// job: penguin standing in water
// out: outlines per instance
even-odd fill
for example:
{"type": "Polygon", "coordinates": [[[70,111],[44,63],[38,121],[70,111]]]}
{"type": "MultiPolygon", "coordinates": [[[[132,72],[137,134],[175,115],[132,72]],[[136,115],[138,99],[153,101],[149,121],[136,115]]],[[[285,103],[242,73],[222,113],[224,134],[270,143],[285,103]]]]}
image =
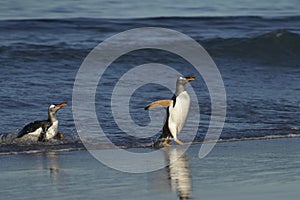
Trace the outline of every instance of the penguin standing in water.
{"type": "Polygon", "coordinates": [[[48,118],[47,120],[39,121],[35,121],[26,125],[18,134],[17,138],[21,138],[25,136],[27,136],[37,141],[46,141],[51,139],[56,136],[62,140],[63,136],[61,133],[58,133],[58,121],[56,116],[56,112],[63,107],[67,106],[67,104],[66,103],[62,103],[60,104],[53,104],[49,106],[48,111],[48,118]]]}
{"type": "Polygon", "coordinates": [[[189,112],[190,104],[190,97],[186,90],[185,91],[185,86],[187,82],[195,80],[195,77],[178,77],[176,84],[176,91],[172,99],[164,100],[159,100],[151,103],[146,106],[145,110],[155,107],[160,106],[167,107],[167,112],[162,134],[154,145],[155,147],[159,143],[162,138],[164,140],[163,145],[166,146],[170,146],[169,141],[173,137],[174,141],[181,145],[184,145],[184,143],[178,139],[178,135],[182,129],[186,121],[189,112]]]}

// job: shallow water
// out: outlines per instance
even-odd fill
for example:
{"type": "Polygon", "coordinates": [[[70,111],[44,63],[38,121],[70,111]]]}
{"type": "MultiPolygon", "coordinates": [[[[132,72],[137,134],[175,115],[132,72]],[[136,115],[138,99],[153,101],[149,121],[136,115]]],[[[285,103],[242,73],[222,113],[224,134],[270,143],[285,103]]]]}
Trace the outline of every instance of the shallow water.
{"type": "MultiPolygon", "coordinates": [[[[299,153],[299,139],[278,139],[276,140],[248,141],[224,143],[218,143],[216,147],[206,158],[200,160],[197,155],[201,145],[192,145],[188,150],[185,155],[175,162],[175,169],[187,169],[178,171],[167,168],[150,173],[134,174],[123,173],[107,167],[96,160],[86,151],[62,152],[50,152],[42,154],[12,155],[0,157],[1,164],[0,168],[1,172],[0,187],[1,197],[15,199],[30,199],[34,198],[41,199],[79,199],[83,198],[90,199],[138,199],[153,199],[157,198],[168,199],[175,199],[184,194],[193,199],[289,199],[298,199],[298,190],[300,174],[299,153]],[[177,180],[173,184],[169,181],[177,180]]],[[[165,151],[165,161],[167,164],[174,151],[180,151],[179,146],[174,146],[165,151]]],[[[157,162],[155,159],[150,162],[157,162]]]]}

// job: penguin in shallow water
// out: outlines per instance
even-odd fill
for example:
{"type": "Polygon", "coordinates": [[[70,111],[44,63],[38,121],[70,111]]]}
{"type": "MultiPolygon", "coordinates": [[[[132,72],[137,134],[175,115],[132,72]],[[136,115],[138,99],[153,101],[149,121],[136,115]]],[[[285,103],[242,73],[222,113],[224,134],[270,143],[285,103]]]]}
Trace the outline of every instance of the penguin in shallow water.
{"type": "Polygon", "coordinates": [[[145,107],[145,110],[147,110],[154,107],[159,106],[167,107],[167,112],[162,134],[154,146],[156,146],[158,141],[159,143],[162,138],[164,140],[163,145],[165,146],[169,146],[169,140],[173,137],[174,141],[181,145],[184,145],[184,143],[178,139],[178,135],[182,129],[186,121],[189,112],[190,104],[190,97],[186,90],[185,91],[185,86],[187,82],[195,80],[195,78],[193,77],[180,77],[177,79],[176,86],[176,91],[172,99],[164,100],[160,100],[153,102],[149,104],[145,107]]]}
{"type": "Polygon", "coordinates": [[[53,104],[49,106],[48,111],[48,118],[47,120],[39,121],[35,121],[26,125],[18,134],[17,138],[21,138],[25,136],[30,136],[30,138],[33,138],[37,140],[35,141],[45,141],[51,139],[56,136],[61,139],[64,137],[61,133],[58,133],[58,121],[56,116],[56,112],[63,107],[67,106],[67,104],[66,103],[62,103],[60,104],[53,104]]]}

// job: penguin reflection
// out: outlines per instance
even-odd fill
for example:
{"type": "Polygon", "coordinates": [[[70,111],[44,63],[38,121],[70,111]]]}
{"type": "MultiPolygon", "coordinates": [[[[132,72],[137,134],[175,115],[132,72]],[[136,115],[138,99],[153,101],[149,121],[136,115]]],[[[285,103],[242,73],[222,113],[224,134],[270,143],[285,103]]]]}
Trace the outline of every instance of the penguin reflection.
{"type": "Polygon", "coordinates": [[[59,167],[57,159],[57,154],[54,152],[47,152],[45,155],[45,157],[47,160],[45,164],[45,169],[49,169],[51,179],[56,182],[58,181],[59,177],[59,167]]]}
{"type": "Polygon", "coordinates": [[[55,193],[64,193],[68,191],[69,190],[69,186],[66,184],[65,183],[69,181],[68,178],[69,177],[65,170],[62,170],[61,167],[63,163],[63,161],[60,157],[62,156],[54,152],[48,152],[44,154],[43,153],[44,163],[44,170],[50,171],[49,172],[49,176],[51,183],[49,186],[48,190],[50,190],[55,193]]]}
{"type": "Polygon", "coordinates": [[[167,164],[168,164],[167,169],[169,177],[170,185],[170,186],[172,190],[177,192],[179,199],[184,200],[190,199],[191,185],[191,181],[189,165],[187,157],[183,150],[179,147],[168,147],[170,148],[165,148],[165,152],[167,164]]]}

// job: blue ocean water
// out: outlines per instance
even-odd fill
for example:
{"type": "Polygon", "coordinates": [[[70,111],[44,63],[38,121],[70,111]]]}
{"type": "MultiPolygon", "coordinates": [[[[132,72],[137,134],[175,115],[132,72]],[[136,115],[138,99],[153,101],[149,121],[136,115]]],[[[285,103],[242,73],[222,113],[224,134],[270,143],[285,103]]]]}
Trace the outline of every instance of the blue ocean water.
{"type": "Polygon", "coordinates": [[[0,2],[0,18],[5,19],[52,18],[109,18],[121,19],[119,18],[143,18],[169,16],[200,17],[241,16],[270,16],[274,17],[279,16],[292,16],[299,15],[300,6],[298,0],[282,0],[274,2],[267,0],[229,0],[225,1],[219,0],[204,1],[190,0],[180,1],[182,0],[173,0],[172,2],[161,0],[144,1],[136,0],[123,1],[121,0],[87,0],[83,2],[76,0],[51,1],[51,3],[47,3],[37,0],[29,0],[25,1],[17,0],[13,1],[5,0],[0,2]]]}
{"type": "MultiPolygon", "coordinates": [[[[129,29],[148,26],[169,28],[186,34],[202,44],[216,63],[222,75],[227,95],[227,114],[226,123],[221,136],[222,140],[248,139],[270,137],[299,137],[299,116],[300,38],[300,28],[299,3],[295,1],[282,1],[276,4],[265,1],[212,1],[208,4],[202,1],[179,1],[170,5],[163,1],[144,2],[140,1],[121,2],[115,1],[58,1],[45,5],[39,1],[1,1],[0,6],[0,69],[0,83],[1,111],[0,132],[3,137],[9,134],[14,134],[28,122],[47,118],[47,107],[52,103],[68,102],[70,106],[62,109],[58,114],[60,122],[59,131],[65,134],[68,144],[78,141],[72,113],[72,91],[76,74],[81,64],[90,51],[98,44],[110,36],[129,29]]],[[[111,71],[116,81],[122,74],[112,66],[122,66],[125,71],[133,66],[145,63],[158,62],[181,69],[183,74],[191,73],[184,67],[188,64],[180,58],[162,51],[140,50],[122,57],[112,65],[111,71]]],[[[104,92],[98,90],[96,96],[96,109],[98,117],[111,140],[118,145],[129,147],[136,147],[153,139],[135,140],[126,137],[114,123],[109,106],[111,101],[104,101],[110,98],[112,87],[108,84],[108,89],[104,92]]],[[[200,79],[191,86],[204,92],[199,96],[201,120],[195,141],[202,141],[208,127],[210,116],[210,99],[204,82],[200,79]]],[[[148,125],[150,118],[143,108],[149,101],[149,87],[133,98],[139,104],[133,104],[131,108],[132,117],[139,125],[148,125]]],[[[2,139],[1,152],[17,151],[16,145],[2,139]]],[[[151,98],[167,98],[172,94],[159,87],[151,98]]],[[[182,134],[183,141],[189,136],[182,134]]]]}
{"type": "MultiPolygon", "coordinates": [[[[300,14],[300,4],[298,0],[273,1],[261,0],[251,0],[171,1],[155,0],[151,1],[91,0],[84,1],[66,0],[48,2],[33,0],[0,0],[0,156],[0,197],[7,199],[106,199],[177,199],[297,199],[299,184],[299,135],[300,77],[300,14]],[[219,142],[206,158],[200,160],[197,155],[201,145],[197,144],[193,145],[172,165],[151,173],[133,174],[123,173],[109,168],[96,161],[87,151],[67,151],[83,149],[74,124],[72,108],[72,93],[74,81],[81,64],[91,50],[102,41],[113,35],[126,30],[146,26],[170,28],[188,35],[203,45],[218,66],[224,82],[227,95],[227,113],[226,122],[221,137],[221,141],[250,140],[254,141],[228,142],[219,142]],[[14,140],[16,134],[26,123],[47,118],[48,104],[66,102],[70,105],[58,111],[59,131],[65,135],[65,139],[34,143],[21,142],[14,140]],[[274,140],[256,140],[285,137],[291,138],[274,140]]],[[[148,146],[153,137],[141,139],[129,137],[118,128],[112,116],[110,102],[113,86],[123,73],[135,66],[146,63],[159,62],[179,70],[184,74],[193,75],[187,62],[178,56],[162,51],[145,49],[126,54],[113,63],[107,73],[107,80],[101,80],[98,86],[95,100],[97,116],[108,137],[117,145],[124,147],[132,147],[129,151],[142,152],[152,149],[135,147],[148,146]]],[[[133,120],[142,127],[150,122],[149,112],[144,111],[145,104],[157,99],[171,97],[171,91],[151,85],[135,91],[130,103],[130,113],[133,120]]],[[[189,118],[188,123],[200,126],[194,142],[201,142],[206,134],[211,114],[210,99],[205,83],[200,76],[191,85],[195,90],[200,91],[198,96],[201,116],[200,125],[189,118]]],[[[181,149],[176,145],[163,149],[166,163],[181,149]]],[[[180,140],[189,141],[190,134],[187,130],[180,135],[180,140]]],[[[104,151],[108,144],[103,143],[100,149],[104,151]]],[[[150,163],[161,162],[152,159],[150,163]]],[[[138,78],[147,78],[147,74],[138,78]]]]}

